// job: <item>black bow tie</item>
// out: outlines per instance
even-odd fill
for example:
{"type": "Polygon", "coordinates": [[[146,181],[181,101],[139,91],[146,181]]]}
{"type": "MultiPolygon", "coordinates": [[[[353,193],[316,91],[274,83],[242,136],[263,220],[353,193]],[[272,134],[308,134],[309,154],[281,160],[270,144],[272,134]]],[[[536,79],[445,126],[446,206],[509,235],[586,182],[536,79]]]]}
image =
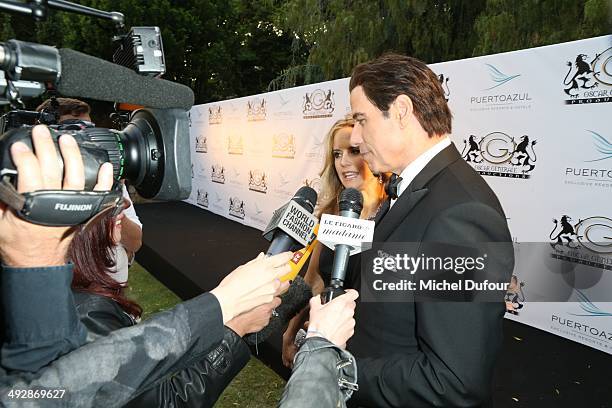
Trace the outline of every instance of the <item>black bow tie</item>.
{"type": "Polygon", "coordinates": [[[386,191],[388,195],[391,199],[397,199],[398,197],[397,191],[399,183],[402,181],[402,178],[395,174],[392,174],[392,175],[387,185],[386,190],[386,191]]]}

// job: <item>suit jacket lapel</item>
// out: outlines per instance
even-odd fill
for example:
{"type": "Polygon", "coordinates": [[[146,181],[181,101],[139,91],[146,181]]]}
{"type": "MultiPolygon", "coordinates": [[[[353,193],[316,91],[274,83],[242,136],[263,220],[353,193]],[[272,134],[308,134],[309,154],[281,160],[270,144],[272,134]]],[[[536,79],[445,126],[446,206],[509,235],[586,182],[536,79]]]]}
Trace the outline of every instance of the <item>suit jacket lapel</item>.
{"type": "Polygon", "coordinates": [[[461,157],[455,146],[451,144],[432,159],[425,167],[415,178],[408,187],[401,195],[387,213],[377,225],[374,234],[374,242],[380,242],[385,241],[416,205],[421,201],[428,191],[426,187],[430,180],[440,172],[461,157]]]}

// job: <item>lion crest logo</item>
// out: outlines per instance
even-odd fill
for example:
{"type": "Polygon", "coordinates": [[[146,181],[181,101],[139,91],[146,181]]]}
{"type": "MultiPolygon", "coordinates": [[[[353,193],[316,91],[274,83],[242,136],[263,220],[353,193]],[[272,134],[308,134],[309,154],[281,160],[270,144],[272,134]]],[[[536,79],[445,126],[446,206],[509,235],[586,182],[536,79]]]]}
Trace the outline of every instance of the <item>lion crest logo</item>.
{"type": "Polygon", "coordinates": [[[323,91],[322,89],[318,89],[310,93],[305,93],[303,100],[303,118],[308,119],[331,117],[335,109],[334,92],[330,89],[323,91]]]}
{"type": "Polygon", "coordinates": [[[450,98],[450,90],[448,84],[450,78],[445,76],[444,74],[438,74],[438,79],[443,90],[445,99],[448,102],[450,98]]]}
{"type": "Polygon", "coordinates": [[[209,125],[214,125],[223,123],[222,122],[222,107],[220,106],[213,106],[215,105],[208,107],[209,115],[209,125]]]}
{"type": "Polygon", "coordinates": [[[491,164],[498,165],[507,164],[517,169],[524,175],[531,172],[535,169],[535,164],[537,157],[535,150],[536,140],[531,140],[528,135],[522,135],[518,139],[501,132],[493,132],[479,139],[474,135],[470,135],[468,139],[464,141],[464,146],[461,154],[464,160],[469,163],[480,164],[486,161],[491,164]]]}
{"type": "Polygon", "coordinates": [[[234,198],[229,198],[229,215],[240,219],[244,219],[245,215],[244,205],[244,201],[240,199],[237,197],[232,197],[234,198]]]}

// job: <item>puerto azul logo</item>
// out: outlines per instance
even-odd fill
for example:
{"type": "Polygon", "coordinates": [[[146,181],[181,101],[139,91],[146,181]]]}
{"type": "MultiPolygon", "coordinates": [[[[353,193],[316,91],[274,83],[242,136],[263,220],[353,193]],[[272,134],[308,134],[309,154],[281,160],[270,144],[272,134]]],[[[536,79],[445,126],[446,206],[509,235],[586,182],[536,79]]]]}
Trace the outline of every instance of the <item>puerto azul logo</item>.
{"type": "Polygon", "coordinates": [[[294,159],[296,151],[295,142],[295,138],[293,134],[280,133],[273,136],[272,157],[279,158],[289,158],[294,159]]]}
{"type": "Polygon", "coordinates": [[[472,111],[499,111],[506,110],[527,109],[531,109],[532,98],[526,90],[521,88],[521,84],[513,80],[521,77],[521,74],[506,74],[499,68],[491,64],[484,64],[484,68],[487,73],[489,78],[485,87],[481,89],[481,93],[477,95],[471,95],[469,100],[472,111]]]}
{"type": "Polygon", "coordinates": [[[208,149],[207,144],[207,137],[204,135],[200,135],[196,136],[196,147],[195,149],[196,153],[207,153],[208,149]]]}
{"type": "Polygon", "coordinates": [[[228,141],[228,154],[241,155],[242,155],[244,150],[243,143],[243,138],[241,134],[233,134],[229,136],[228,141]]]}
{"type": "Polygon", "coordinates": [[[247,121],[261,121],[266,120],[267,113],[266,112],[266,100],[263,98],[256,98],[247,102],[247,121]]]}
{"type": "Polygon", "coordinates": [[[525,179],[529,179],[534,168],[537,158],[535,150],[536,140],[532,140],[528,135],[524,135],[514,138],[503,132],[492,132],[480,138],[471,134],[467,140],[464,139],[464,146],[461,154],[465,161],[471,164],[474,169],[482,175],[525,179]]]}
{"type": "MultiPolygon", "coordinates": [[[[609,137],[605,137],[600,132],[592,130],[585,130],[585,134],[591,143],[591,148],[589,153],[584,154],[582,163],[573,165],[569,165],[565,167],[565,184],[589,187],[602,188],[612,188],[612,143],[609,137]]],[[[579,139],[582,140],[584,136],[579,139]]]]}
{"type": "Polygon", "coordinates": [[[256,169],[258,170],[253,170],[249,171],[249,190],[254,191],[260,192],[266,194],[268,189],[267,185],[266,174],[262,170],[256,169]]]}
{"type": "Polygon", "coordinates": [[[213,105],[208,108],[209,114],[209,125],[214,125],[221,124],[222,122],[223,116],[222,111],[222,107],[217,105],[213,105]]]}
{"type": "Polygon", "coordinates": [[[570,105],[612,102],[612,46],[600,53],[596,53],[594,57],[590,59],[589,55],[581,53],[576,56],[573,61],[567,61],[568,70],[563,80],[563,92],[571,99],[566,99],[564,103],[570,105]]]}
{"type": "Polygon", "coordinates": [[[490,78],[493,83],[493,85],[482,90],[485,91],[491,90],[503,85],[520,76],[520,74],[511,75],[507,75],[491,64],[485,64],[488,69],[490,78]]]}
{"type": "Polygon", "coordinates": [[[307,119],[324,118],[331,117],[335,109],[334,92],[330,89],[324,91],[321,89],[317,89],[310,93],[305,93],[303,100],[303,118],[307,119]]]}
{"type": "Polygon", "coordinates": [[[205,208],[208,208],[209,204],[208,196],[208,192],[207,192],[202,189],[197,189],[197,193],[196,204],[205,208]]]}
{"type": "Polygon", "coordinates": [[[225,184],[225,170],[223,166],[221,165],[216,164],[211,166],[211,181],[217,183],[221,184],[225,184]]]}
{"type": "Polygon", "coordinates": [[[240,199],[237,197],[233,197],[229,198],[229,210],[228,214],[231,216],[241,219],[245,219],[244,201],[240,199]]]}
{"type": "Polygon", "coordinates": [[[563,215],[558,219],[553,219],[554,226],[549,235],[550,244],[553,249],[552,257],[556,259],[577,263],[597,268],[608,270],[612,270],[612,219],[604,216],[592,216],[584,219],[580,219],[574,223],[572,217],[568,215],[563,215]]]}

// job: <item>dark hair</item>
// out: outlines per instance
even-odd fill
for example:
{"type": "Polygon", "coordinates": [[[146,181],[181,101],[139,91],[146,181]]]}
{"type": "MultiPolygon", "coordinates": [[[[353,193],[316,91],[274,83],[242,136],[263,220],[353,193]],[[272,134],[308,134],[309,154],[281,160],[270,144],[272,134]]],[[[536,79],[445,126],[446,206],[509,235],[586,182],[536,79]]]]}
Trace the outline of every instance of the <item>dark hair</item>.
{"type": "MultiPolygon", "coordinates": [[[[69,98],[56,98],[58,105],[58,112],[59,116],[67,115],[71,115],[78,116],[85,114],[90,114],[90,107],[87,103],[77,99],[69,98]]],[[[54,110],[54,108],[52,105],[52,99],[47,99],[35,109],[39,112],[44,110],[50,112],[54,110]]]]}
{"type": "Polygon", "coordinates": [[[97,219],[92,221],[87,225],[79,226],[69,247],[68,258],[74,263],[74,270],[72,284],[72,289],[79,291],[105,296],[115,301],[128,313],[136,318],[140,317],[143,309],[136,303],[128,299],[123,292],[123,286],[109,275],[115,265],[112,249],[115,244],[112,238],[113,225],[115,221],[111,211],[108,211],[97,219]]]}
{"type": "Polygon", "coordinates": [[[412,101],[416,118],[430,137],[450,133],[452,129],[452,115],[446,101],[443,89],[436,74],[421,61],[414,58],[397,54],[389,53],[371,61],[357,65],[354,69],[351,77],[349,88],[351,92],[357,85],[362,87],[368,100],[384,113],[388,112],[389,107],[399,95],[407,95],[412,101]]]}

